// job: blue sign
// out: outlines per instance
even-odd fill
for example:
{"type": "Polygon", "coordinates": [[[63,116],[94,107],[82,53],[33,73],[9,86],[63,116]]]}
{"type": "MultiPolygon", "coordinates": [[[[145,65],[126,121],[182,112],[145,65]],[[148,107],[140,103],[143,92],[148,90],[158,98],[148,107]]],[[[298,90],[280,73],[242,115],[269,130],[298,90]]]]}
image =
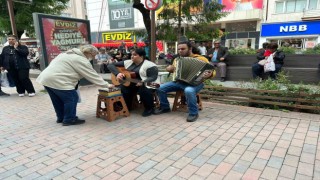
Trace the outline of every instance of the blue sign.
{"type": "Polygon", "coordinates": [[[320,33],[320,21],[303,21],[299,22],[280,23],[272,24],[262,24],[261,33],[261,37],[270,36],[283,36],[302,35],[312,35],[314,34],[319,35],[320,33]]]}

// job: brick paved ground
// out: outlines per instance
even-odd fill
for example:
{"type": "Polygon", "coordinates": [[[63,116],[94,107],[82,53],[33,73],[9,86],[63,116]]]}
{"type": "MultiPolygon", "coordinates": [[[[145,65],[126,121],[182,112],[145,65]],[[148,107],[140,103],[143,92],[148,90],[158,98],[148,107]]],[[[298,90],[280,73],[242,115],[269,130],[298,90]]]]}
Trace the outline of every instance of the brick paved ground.
{"type": "Polygon", "coordinates": [[[144,118],[140,116],[140,112],[133,112],[130,117],[118,119],[111,123],[95,117],[97,87],[81,87],[82,101],[78,107],[78,116],[88,121],[83,125],[65,127],[55,123],[55,117],[48,95],[40,91],[42,87],[35,84],[38,93],[34,98],[18,97],[13,89],[3,89],[13,94],[9,97],[0,97],[0,179],[133,179],[280,179],[320,179],[320,156],[319,139],[320,115],[291,112],[285,112],[211,103],[205,103],[198,121],[189,124],[185,121],[186,113],[178,112],[144,118]]]}

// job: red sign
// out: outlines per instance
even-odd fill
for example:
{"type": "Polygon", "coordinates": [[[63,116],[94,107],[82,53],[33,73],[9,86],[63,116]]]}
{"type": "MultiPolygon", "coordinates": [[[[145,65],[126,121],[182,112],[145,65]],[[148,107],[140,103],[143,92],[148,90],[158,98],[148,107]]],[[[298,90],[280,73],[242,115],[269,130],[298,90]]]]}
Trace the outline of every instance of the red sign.
{"type": "Polygon", "coordinates": [[[162,0],[146,0],[145,3],[147,9],[151,10],[155,10],[159,9],[162,5],[162,0]]]}

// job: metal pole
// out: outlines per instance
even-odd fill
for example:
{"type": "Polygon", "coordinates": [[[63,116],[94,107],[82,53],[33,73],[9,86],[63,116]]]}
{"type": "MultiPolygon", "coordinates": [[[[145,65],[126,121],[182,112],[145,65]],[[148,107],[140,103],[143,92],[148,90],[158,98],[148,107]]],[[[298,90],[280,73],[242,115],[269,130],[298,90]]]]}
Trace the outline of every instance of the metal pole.
{"type": "Polygon", "coordinates": [[[7,3],[9,14],[11,24],[12,34],[17,36],[18,35],[17,32],[16,26],[14,18],[13,2],[12,0],[7,0],[7,3]]]}
{"type": "Polygon", "coordinates": [[[151,49],[150,60],[153,62],[155,62],[156,58],[156,40],[155,33],[156,35],[155,30],[155,10],[151,10],[151,49]]]}

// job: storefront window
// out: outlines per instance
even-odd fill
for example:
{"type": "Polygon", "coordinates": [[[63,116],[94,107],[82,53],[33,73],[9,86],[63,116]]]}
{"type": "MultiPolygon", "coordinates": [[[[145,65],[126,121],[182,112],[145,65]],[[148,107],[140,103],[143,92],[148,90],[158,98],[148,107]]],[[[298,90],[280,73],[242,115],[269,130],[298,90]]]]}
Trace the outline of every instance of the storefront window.
{"type": "Polygon", "coordinates": [[[268,39],[269,42],[276,42],[281,47],[292,47],[297,49],[298,50],[303,50],[307,48],[312,48],[316,45],[317,39],[318,38],[294,38],[290,39],[268,39]]]}
{"type": "Polygon", "coordinates": [[[242,39],[228,39],[226,40],[226,44],[225,46],[231,49],[240,48],[250,48],[254,49],[255,47],[255,38],[244,38],[242,39]]]}

